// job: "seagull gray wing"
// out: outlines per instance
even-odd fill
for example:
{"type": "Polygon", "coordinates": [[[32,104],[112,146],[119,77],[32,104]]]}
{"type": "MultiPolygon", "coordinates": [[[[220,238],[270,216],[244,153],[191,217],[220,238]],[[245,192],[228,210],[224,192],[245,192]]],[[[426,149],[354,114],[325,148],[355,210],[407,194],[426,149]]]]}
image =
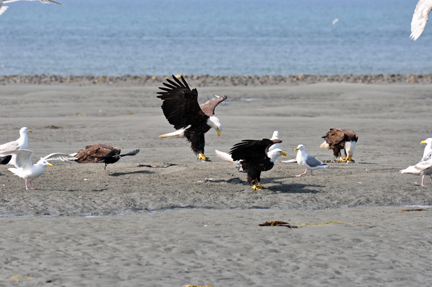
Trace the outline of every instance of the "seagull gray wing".
{"type": "Polygon", "coordinates": [[[11,142],[10,142],[0,145],[0,153],[4,153],[14,151],[19,149],[20,147],[18,141],[13,141],[11,142]]]}
{"type": "Polygon", "coordinates": [[[52,153],[44,157],[43,158],[43,159],[48,161],[51,160],[58,160],[65,161],[76,160],[77,158],[75,156],[64,153],[52,153]]]}
{"type": "Polygon", "coordinates": [[[315,167],[319,166],[324,165],[324,164],[313,156],[309,155],[308,155],[306,159],[306,164],[310,167],[315,167]]]}
{"type": "Polygon", "coordinates": [[[416,6],[413,16],[411,24],[411,33],[410,38],[414,40],[417,40],[420,36],[424,30],[427,23],[429,14],[432,9],[432,0],[419,0],[416,6]]]}
{"type": "Polygon", "coordinates": [[[20,150],[17,150],[9,153],[10,155],[14,155],[16,156],[15,161],[15,167],[17,168],[24,169],[31,168],[32,164],[31,157],[33,153],[33,151],[24,149],[20,150]]]}

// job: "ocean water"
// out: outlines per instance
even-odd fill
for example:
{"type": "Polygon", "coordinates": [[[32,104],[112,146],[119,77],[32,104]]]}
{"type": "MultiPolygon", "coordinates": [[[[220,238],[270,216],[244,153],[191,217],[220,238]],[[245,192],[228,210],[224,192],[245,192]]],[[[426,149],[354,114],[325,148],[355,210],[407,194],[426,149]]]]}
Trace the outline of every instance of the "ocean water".
{"type": "Polygon", "coordinates": [[[424,33],[416,42],[409,39],[411,18],[418,0],[230,0],[184,0],[180,1],[166,0],[59,0],[64,6],[42,4],[38,2],[17,2],[6,4],[10,7],[0,18],[0,74],[6,75],[49,74],[72,75],[166,75],[170,74],[255,75],[339,74],[432,73],[432,23],[428,24],[424,33]],[[340,20],[333,25],[335,19],[340,20]]]}

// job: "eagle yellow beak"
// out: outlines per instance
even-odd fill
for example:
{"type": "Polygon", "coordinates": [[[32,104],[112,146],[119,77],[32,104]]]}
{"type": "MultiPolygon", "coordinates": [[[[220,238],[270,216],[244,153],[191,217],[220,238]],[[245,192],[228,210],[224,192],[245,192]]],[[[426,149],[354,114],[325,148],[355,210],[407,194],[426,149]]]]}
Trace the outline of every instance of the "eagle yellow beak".
{"type": "Polygon", "coordinates": [[[219,129],[216,129],[218,136],[220,136],[221,132],[219,129]]]}
{"type": "Polygon", "coordinates": [[[51,167],[54,166],[52,164],[48,163],[47,165],[51,167]]]}
{"type": "Polygon", "coordinates": [[[422,141],[421,144],[426,144],[426,142],[424,141],[422,141]]]}
{"type": "Polygon", "coordinates": [[[296,148],[293,150],[296,151],[300,149],[296,148]]]}
{"type": "Polygon", "coordinates": [[[32,133],[32,130],[29,130],[30,133],[32,133]]]}
{"type": "Polygon", "coordinates": [[[283,151],[280,153],[280,154],[284,156],[287,156],[287,153],[283,151]]]}

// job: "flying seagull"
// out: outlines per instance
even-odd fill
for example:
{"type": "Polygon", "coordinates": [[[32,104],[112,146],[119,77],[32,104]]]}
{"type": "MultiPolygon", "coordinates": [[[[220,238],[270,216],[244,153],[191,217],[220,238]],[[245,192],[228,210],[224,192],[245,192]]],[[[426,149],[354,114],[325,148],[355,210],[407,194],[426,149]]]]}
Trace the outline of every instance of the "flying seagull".
{"type": "Polygon", "coordinates": [[[0,153],[0,156],[8,155],[12,155],[16,156],[15,168],[9,168],[10,171],[16,175],[24,179],[25,181],[26,190],[28,190],[27,181],[29,181],[32,190],[33,188],[32,183],[32,179],[36,178],[42,175],[45,170],[45,166],[53,166],[47,160],[60,160],[65,161],[77,159],[70,155],[63,153],[52,153],[44,157],[41,157],[39,161],[35,164],[32,163],[31,158],[33,151],[25,149],[22,149],[13,151],[4,153],[0,153]]]}
{"type": "Polygon", "coordinates": [[[309,169],[312,177],[312,170],[321,169],[327,169],[328,165],[325,164],[320,161],[313,156],[309,155],[305,152],[305,148],[304,145],[300,144],[295,149],[295,151],[299,151],[297,153],[296,160],[299,166],[302,166],[306,168],[304,173],[297,175],[296,176],[296,177],[300,177],[303,175],[307,174],[307,172],[309,169]]]}
{"type": "Polygon", "coordinates": [[[429,14],[432,9],[432,0],[419,0],[417,4],[412,18],[411,27],[411,33],[410,38],[414,40],[414,41],[418,39],[423,32],[428,21],[429,14]]]}
{"type": "Polygon", "coordinates": [[[208,101],[201,105],[198,104],[198,92],[195,88],[191,90],[183,77],[178,78],[172,75],[173,80],[168,79],[162,84],[166,87],[161,87],[157,97],[163,100],[162,109],[164,114],[168,121],[177,131],[159,136],[159,138],[176,137],[181,138],[186,137],[191,144],[191,148],[198,157],[199,160],[210,161],[204,154],[205,140],[204,134],[212,128],[215,128],[219,137],[222,130],[222,126],[218,118],[214,115],[214,111],[217,105],[226,100],[227,96],[222,97],[215,95],[214,99],[208,101]]]}
{"type": "Polygon", "coordinates": [[[10,2],[25,1],[40,1],[41,3],[48,4],[53,4],[62,5],[62,4],[52,0],[0,0],[0,15],[2,15],[8,8],[8,6],[3,6],[3,4],[12,3],[10,2]]]}

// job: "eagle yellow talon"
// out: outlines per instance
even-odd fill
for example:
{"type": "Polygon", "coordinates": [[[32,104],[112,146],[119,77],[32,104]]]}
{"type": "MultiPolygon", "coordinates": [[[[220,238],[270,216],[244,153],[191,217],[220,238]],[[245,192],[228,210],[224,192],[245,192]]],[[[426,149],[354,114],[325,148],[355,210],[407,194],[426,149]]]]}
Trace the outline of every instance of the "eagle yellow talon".
{"type": "Polygon", "coordinates": [[[346,161],[347,159],[340,157],[338,161],[346,161]]]}
{"type": "Polygon", "coordinates": [[[257,185],[253,185],[251,188],[255,190],[261,190],[261,187],[257,185]]]}
{"type": "Polygon", "coordinates": [[[201,153],[199,153],[199,155],[198,159],[201,160],[208,161],[212,161],[210,159],[203,154],[201,153]]]}
{"type": "Polygon", "coordinates": [[[353,161],[352,157],[350,154],[346,159],[346,161],[353,161]]]}
{"type": "Polygon", "coordinates": [[[257,187],[262,188],[263,188],[262,184],[259,182],[257,185],[257,187]]]}

